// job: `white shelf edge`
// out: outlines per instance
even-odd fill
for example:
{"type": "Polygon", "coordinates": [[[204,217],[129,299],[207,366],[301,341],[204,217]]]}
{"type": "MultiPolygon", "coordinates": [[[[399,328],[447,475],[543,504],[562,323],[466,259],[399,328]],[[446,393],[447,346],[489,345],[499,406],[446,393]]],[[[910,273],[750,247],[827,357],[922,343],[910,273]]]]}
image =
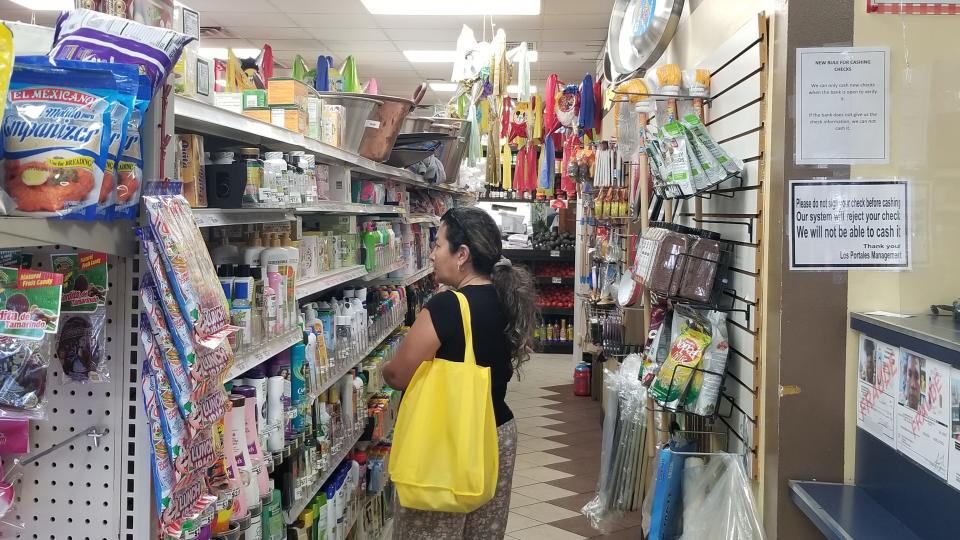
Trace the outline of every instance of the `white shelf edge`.
{"type": "Polygon", "coordinates": [[[403,222],[409,224],[428,223],[434,226],[439,226],[440,222],[440,218],[439,217],[427,214],[407,214],[407,216],[403,218],[403,222]]]}
{"type": "Polygon", "coordinates": [[[319,201],[316,205],[298,206],[293,210],[298,214],[321,213],[338,213],[364,215],[404,215],[406,212],[404,208],[396,205],[376,205],[348,202],[326,201],[319,201]]]}
{"type": "Polygon", "coordinates": [[[295,219],[291,209],[255,208],[229,209],[213,208],[193,208],[192,212],[198,227],[211,227],[280,222],[291,221],[295,219]]]}
{"type": "Polygon", "coordinates": [[[64,220],[28,217],[0,217],[0,248],[4,249],[48,245],[61,245],[126,257],[136,254],[137,238],[133,230],[137,223],[123,220],[113,222],[64,220]]]}
{"type": "Polygon", "coordinates": [[[401,260],[385,269],[370,273],[363,277],[362,280],[369,283],[377,280],[381,278],[394,271],[401,269],[405,265],[405,261],[401,260]]]}
{"type": "Polygon", "coordinates": [[[295,327],[274,338],[267,341],[252,351],[241,353],[236,356],[234,364],[228,372],[225,381],[234,379],[248,370],[261,364],[271,357],[291,347],[303,339],[302,331],[299,327],[295,327]]]}
{"type": "Polygon", "coordinates": [[[355,265],[348,267],[332,270],[310,279],[298,282],[296,285],[297,296],[298,300],[305,298],[332,288],[355,279],[364,277],[367,273],[364,265],[355,265]]]}
{"type": "Polygon", "coordinates": [[[370,284],[375,285],[401,285],[405,286],[410,285],[426,277],[434,272],[434,265],[429,265],[428,267],[420,270],[408,276],[393,278],[381,278],[370,281],[370,284]]]}

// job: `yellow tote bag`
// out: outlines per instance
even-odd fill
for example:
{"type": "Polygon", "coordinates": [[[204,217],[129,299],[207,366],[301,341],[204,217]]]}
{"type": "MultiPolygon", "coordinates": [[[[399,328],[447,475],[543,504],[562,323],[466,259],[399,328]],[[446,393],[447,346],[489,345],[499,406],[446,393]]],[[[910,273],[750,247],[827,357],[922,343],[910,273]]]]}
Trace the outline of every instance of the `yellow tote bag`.
{"type": "Polygon", "coordinates": [[[469,307],[463,293],[455,292],[460,306],[466,344],[463,362],[449,361],[437,358],[423,363],[418,367],[402,400],[396,423],[388,469],[402,507],[422,510],[466,513],[475,510],[494,497],[498,476],[498,440],[491,393],[490,368],[477,366],[473,347],[469,307]]]}

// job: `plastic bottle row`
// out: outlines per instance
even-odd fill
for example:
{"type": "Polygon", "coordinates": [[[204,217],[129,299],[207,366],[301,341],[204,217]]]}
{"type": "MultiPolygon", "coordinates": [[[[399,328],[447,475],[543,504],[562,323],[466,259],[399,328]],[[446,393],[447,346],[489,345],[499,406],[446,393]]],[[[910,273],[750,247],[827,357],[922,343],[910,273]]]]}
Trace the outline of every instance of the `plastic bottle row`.
{"type": "Polygon", "coordinates": [[[536,341],[547,342],[564,342],[573,341],[573,323],[571,318],[546,318],[541,323],[539,327],[535,328],[534,336],[536,341]]]}

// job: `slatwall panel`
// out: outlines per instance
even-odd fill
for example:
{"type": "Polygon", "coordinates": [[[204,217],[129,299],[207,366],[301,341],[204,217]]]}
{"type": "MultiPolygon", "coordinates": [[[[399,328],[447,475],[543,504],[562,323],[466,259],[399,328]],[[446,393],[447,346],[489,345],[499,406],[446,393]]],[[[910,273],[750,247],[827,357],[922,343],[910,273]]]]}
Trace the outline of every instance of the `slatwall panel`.
{"type": "Polygon", "coordinates": [[[745,24],[698,66],[711,71],[711,101],[706,111],[706,125],[713,136],[729,153],[745,160],[743,184],[724,183],[723,196],[701,197],[699,213],[693,201],[687,201],[679,211],[677,222],[715,231],[734,246],[730,287],[736,291],[736,308],[747,312],[731,312],[728,319],[730,352],[724,398],[721,404],[721,413],[730,412],[729,418],[722,419],[729,431],[728,451],[745,453],[748,469],[758,476],[756,450],[759,438],[760,344],[762,321],[757,309],[760,300],[761,232],[762,220],[764,135],[763,130],[766,45],[766,19],[762,13],[745,24]]]}

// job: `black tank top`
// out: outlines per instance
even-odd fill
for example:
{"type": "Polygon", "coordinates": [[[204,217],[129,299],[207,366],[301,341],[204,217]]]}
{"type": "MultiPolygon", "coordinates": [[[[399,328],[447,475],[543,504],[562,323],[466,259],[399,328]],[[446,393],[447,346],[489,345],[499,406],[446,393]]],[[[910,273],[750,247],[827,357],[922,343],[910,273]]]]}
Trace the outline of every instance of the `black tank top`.
{"type": "MultiPolygon", "coordinates": [[[[459,291],[464,294],[469,304],[475,357],[478,365],[491,368],[491,382],[492,398],[497,427],[514,418],[505,401],[507,385],[513,374],[510,349],[505,330],[505,316],[494,285],[468,285],[459,291]]],[[[452,292],[445,291],[435,295],[425,306],[429,313],[441,344],[436,356],[449,361],[463,361],[465,345],[462,320],[458,300],[452,292]]]]}

